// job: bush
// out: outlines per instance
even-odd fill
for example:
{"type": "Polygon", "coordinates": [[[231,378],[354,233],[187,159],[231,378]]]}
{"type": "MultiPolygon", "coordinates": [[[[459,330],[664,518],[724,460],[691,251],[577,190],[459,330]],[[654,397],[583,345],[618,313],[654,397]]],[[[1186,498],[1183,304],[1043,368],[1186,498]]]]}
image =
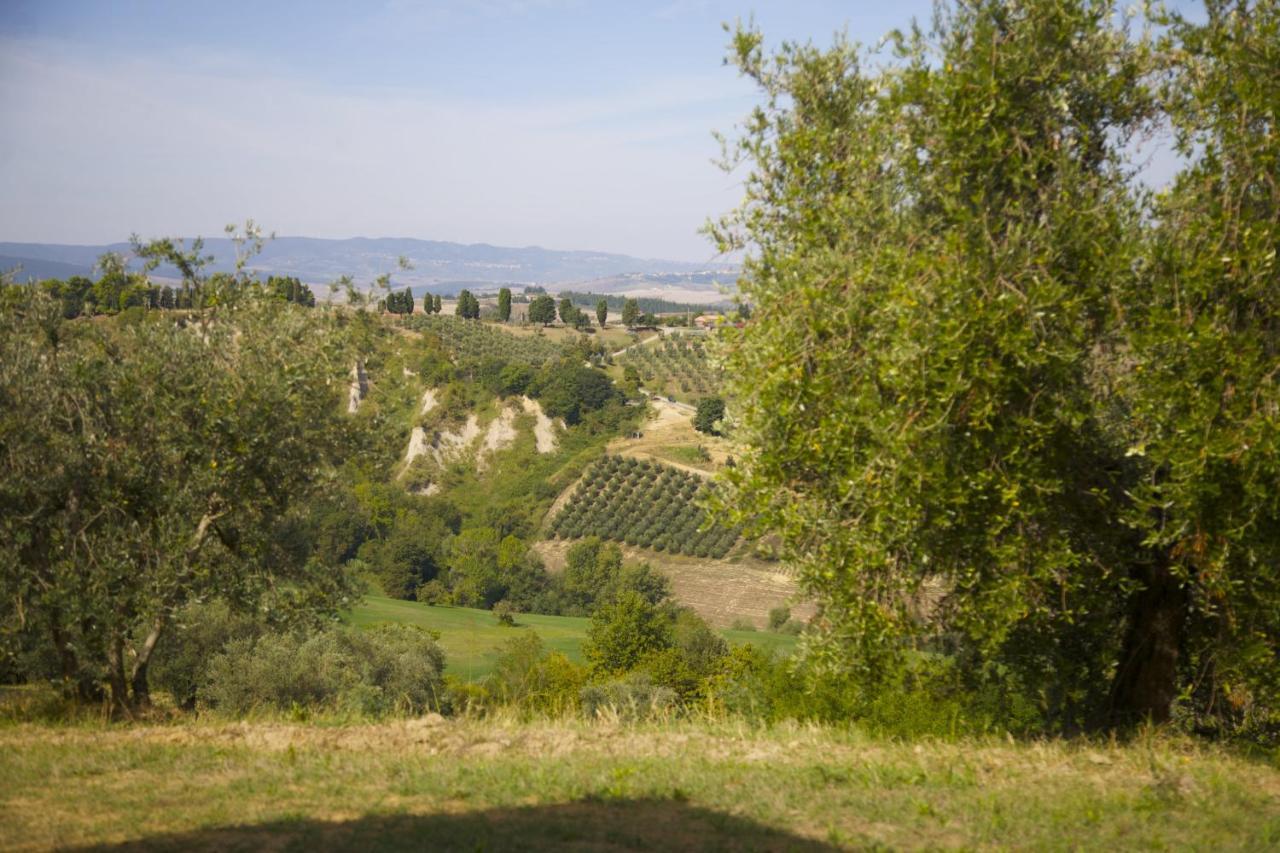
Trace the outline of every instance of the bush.
{"type": "Polygon", "coordinates": [[[548,652],[537,633],[529,631],[501,645],[493,671],[483,684],[491,701],[528,711],[543,713],[563,713],[577,708],[581,690],[586,678],[585,669],[570,662],[561,652],[548,652]]]}
{"type": "Polygon", "coordinates": [[[646,654],[670,647],[674,644],[672,621],[668,612],[646,600],[640,593],[629,590],[620,594],[615,602],[599,607],[593,615],[587,630],[587,638],[582,650],[595,673],[620,673],[633,669],[646,654]]]}
{"type": "Polygon", "coordinates": [[[516,610],[506,599],[498,602],[493,606],[492,611],[499,624],[503,626],[514,627],[516,624],[515,620],[516,610]]]}
{"type": "Polygon", "coordinates": [[[786,623],[790,620],[791,614],[790,609],[784,605],[770,609],[768,619],[768,628],[772,631],[778,631],[786,623]]]}
{"type": "Polygon", "coordinates": [[[677,705],[677,695],[672,689],[655,683],[651,675],[646,672],[634,672],[604,683],[589,685],[581,690],[581,701],[583,712],[591,717],[613,714],[625,720],[640,720],[666,715],[677,705]]]}
{"type": "Polygon", "coordinates": [[[233,641],[254,642],[266,629],[262,623],[249,616],[235,614],[223,601],[189,605],[177,615],[173,629],[157,646],[150,668],[150,677],[152,685],[171,694],[176,705],[187,709],[194,708],[200,688],[208,682],[211,661],[233,641]]]}
{"type": "Polygon", "coordinates": [[[449,596],[449,589],[440,579],[434,579],[418,587],[416,591],[416,600],[423,603],[434,605],[447,603],[449,596]]]}
{"type": "Polygon", "coordinates": [[[432,634],[412,626],[387,625],[366,631],[340,625],[309,636],[290,633],[264,635],[257,639],[234,639],[209,662],[207,683],[197,692],[201,706],[238,716],[257,710],[284,711],[299,707],[311,710],[331,710],[381,716],[393,713],[417,714],[429,710],[440,710],[444,694],[442,676],[444,657],[432,634]]]}

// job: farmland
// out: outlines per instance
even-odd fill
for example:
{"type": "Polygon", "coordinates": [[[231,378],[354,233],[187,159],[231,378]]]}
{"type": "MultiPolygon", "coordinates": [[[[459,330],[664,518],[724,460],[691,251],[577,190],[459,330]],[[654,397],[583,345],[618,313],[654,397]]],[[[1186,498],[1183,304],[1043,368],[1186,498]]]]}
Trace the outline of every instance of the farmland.
{"type": "Polygon", "coordinates": [[[626,367],[632,367],[638,372],[643,385],[655,393],[687,401],[714,395],[719,391],[721,380],[719,372],[708,359],[706,338],[702,335],[673,333],[658,341],[631,348],[618,357],[618,363],[626,367]]]}
{"type": "Polygon", "coordinates": [[[459,361],[479,361],[489,358],[502,358],[509,361],[518,361],[537,366],[561,353],[563,347],[552,339],[534,334],[524,335],[510,335],[494,324],[463,320],[450,315],[415,315],[405,322],[410,329],[436,335],[459,361]]]}
{"type": "Polygon", "coordinates": [[[707,485],[703,478],[671,467],[627,457],[607,456],[589,469],[566,504],[551,522],[550,531],[556,537],[566,539],[595,536],[661,551],[704,557],[723,558],[740,537],[739,529],[709,522],[706,513],[699,504],[707,485]]]}

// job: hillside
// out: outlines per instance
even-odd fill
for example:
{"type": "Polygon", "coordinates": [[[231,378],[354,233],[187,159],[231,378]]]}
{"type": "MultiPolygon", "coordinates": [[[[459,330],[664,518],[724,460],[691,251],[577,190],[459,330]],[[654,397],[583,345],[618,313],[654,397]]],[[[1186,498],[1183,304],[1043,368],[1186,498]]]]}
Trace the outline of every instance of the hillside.
{"type": "MultiPolygon", "coordinates": [[[[381,274],[398,269],[398,259],[405,256],[415,269],[395,273],[395,284],[446,293],[477,284],[578,282],[629,274],[657,277],[634,280],[715,293],[714,279],[733,279],[732,266],[716,274],[710,271],[724,265],[640,258],[603,252],[466,244],[408,238],[364,238],[328,239],[293,236],[269,240],[249,266],[263,275],[290,275],[312,284],[323,284],[351,274],[358,283],[368,283],[381,274]]],[[[77,245],[0,242],[0,255],[72,265],[77,268],[91,268],[101,254],[111,251],[129,254],[130,244],[77,245]]],[[[215,257],[214,271],[230,271],[234,267],[235,247],[227,238],[210,238],[205,240],[205,251],[215,257]]],[[[173,273],[161,267],[159,276],[173,273]]]]}
{"type": "Polygon", "coordinates": [[[0,273],[12,273],[15,281],[21,282],[53,278],[65,279],[75,276],[92,276],[95,261],[88,263],[70,263],[39,258],[0,255],[0,273]]]}

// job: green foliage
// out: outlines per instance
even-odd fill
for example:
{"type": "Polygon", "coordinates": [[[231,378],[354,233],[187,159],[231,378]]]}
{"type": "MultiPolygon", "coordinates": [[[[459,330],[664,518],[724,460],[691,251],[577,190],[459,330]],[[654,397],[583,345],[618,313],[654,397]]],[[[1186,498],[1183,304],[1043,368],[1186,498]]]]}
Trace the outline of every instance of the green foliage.
{"type": "Polygon", "coordinates": [[[494,359],[537,366],[560,355],[562,349],[552,342],[540,337],[514,335],[484,323],[466,323],[457,317],[416,315],[408,321],[409,328],[435,336],[462,365],[478,364],[487,359],[494,359]]]}
{"type": "Polygon", "coordinates": [[[348,365],[345,333],[331,315],[256,296],[242,288],[212,286],[204,293],[212,306],[182,323],[87,324],[63,319],[62,305],[34,291],[0,314],[0,584],[4,630],[36,630],[58,651],[63,684],[89,699],[107,682],[117,707],[147,703],[147,668],[156,645],[164,641],[174,613],[190,601],[218,593],[237,606],[335,608],[350,594],[346,578],[338,569],[313,560],[309,512],[312,501],[331,487],[330,474],[349,435],[338,397],[348,365]]]}
{"type": "Polygon", "coordinates": [[[625,593],[635,593],[651,604],[658,605],[669,601],[671,593],[669,580],[646,563],[624,564],[620,549],[615,545],[603,542],[597,537],[589,537],[569,548],[566,554],[566,566],[560,577],[560,597],[562,612],[570,614],[588,614],[601,605],[612,603],[625,593]]]}
{"type": "Polygon", "coordinates": [[[406,287],[402,292],[390,292],[385,300],[386,310],[391,313],[403,315],[409,315],[413,314],[415,305],[411,290],[406,287]]]}
{"type": "Polygon", "coordinates": [[[252,642],[271,628],[255,615],[235,612],[222,599],[204,603],[191,603],[175,614],[171,633],[166,642],[158,647],[151,668],[151,680],[155,687],[168,692],[179,707],[189,710],[195,708],[198,692],[208,681],[210,662],[232,641],[240,640],[252,642]]]}
{"type": "Polygon", "coordinates": [[[567,298],[562,298],[558,305],[558,311],[561,322],[570,326],[577,325],[579,321],[580,311],[576,308],[571,300],[567,298]]]}
{"type": "MultiPolygon", "coordinates": [[[[264,287],[267,293],[277,299],[307,307],[314,307],[316,303],[315,296],[310,287],[300,281],[297,277],[289,276],[273,276],[268,277],[264,287]]],[[[161,299],[159,307],[166,308],[173,308],[173,290],[166,286],[162,291],[161,299]],[[164,291],[168,291],[167,300],[164,295],[164,291]]],[[[411,295],[409,299],[410,307],[412,303],[411,295]]]]}
{"type": "Polygon", "coordinates": [[[1274,705],[1280,629],[1280,506],[1275,365],[1280,354],[1274,266],[1280,216],[1274,110],[1277,4],[1211,4],[1205,26],[1173,20],[1160,44],[1129,37],[1111,2],[1007,3],[986,0],[943,10],[932,30],[895,37],[898,68],[865,70],[857,51],[840,40],[829,51],[793,44],[766,58],[756,32],[737,32],[733,59],[763,90],[764,102],[729,155],[750,168],[743,207],[710,229],[723,250],[749,248],[740,289],[753,308],[751,320],[725,340],[726,369],[750,450],[729,473],[724,503],[738,519],[780,533],[785,551],[825,606],[814,662],[870,682],[902,672],[913,648],[947,650],[955,678],[975,690],[1035,697],[1042,726],[1070,730],[1082,724],[1168,718],[1175,696],[1196,693],[1196,707],[1227,709],[1227,682],[1238,701],[1274,705]],[[1169,189],[1150,200],[1131,180],[1126,158],[1134,133],[1161,121],[1172,125],[1189,164],[1169,189]]]}
{"type": "Polygon", "coordinates": [[[458,295],[455,309],[455,313],[458,318],[465,319],[478,319],[480,315],[480,306],[479,302],[469,290],[463,288],[458,295]]]}
{"type": "Polygon", "coordinates": [[[530,631],[508,641],[499,650],[492,673],[483,684],[491,700],[498,705],[517,708],[529,712],[547,714],[561,714],[576,711],[579,701],[579,694],[586,680],[586,669],[573,663],[561,653],[548,650],[537,633],[530,631]]]}
{"type": "Polygon", "coordinates": [[[366,630],[336,626],[310,636],[291,633],[266,634],[256,639],[233,640],[208,663],[208,681],[198,692],[200,705],[234,717],[261,710],[288,711],[299,707],[307,711],[334,710],[378,717],[394,713],[415,714],[442,709],[444,656],[430,633],[410,626],[388,625],[366,630]]]}
{"type": "Polygon", "coordinates": [[[693,425],[696,430],[710,434],[721,435],[718,425],[725,415],[725,405],[723,399],[716,397],[708,397],[698,401],[694,418],[693,425]]]}
{"type": "Polygon", "coordinates": [[[709,487],[703,478],[663,465],[610,455],[592,467],[566,505],[551,523],[551,531],[557,538],[572,539],[594,536],[644,547],[656,547],[676,553],[723,558],[739,539],[739,530],[711,521],[701,506],[709,493],[709,487]]]}
{"type": "Polygon", "coordinates": [[[674,314],[686,315],[691,313],[695,315],[703,313],[707,309],[707,305],[677,302],[656,297],[628,297],[616,294],[601,294],[568,290],[560,290],[558,296],[562,298],[569,298],[575,305],[586,306],[595,306],[598,313],[599,307],[603,302],[606,311],[622,312],[628,299],[636,303],[636,319],[643,315],[674,314]]]}
{"type": "Polygon", "coordinates": [[[538,323],[545,326],[554,322],[556,315],[556,303],[552,297],[543,293],[532,300],[529,305],[527,317],[531,323],[538,323]]]}
{"type": "Polygon", "coordinates": [[[632,298],[627,298],[623,305],[621,316],[621,320],[624,326],[629,327],[635,326],[640,317],[640,309],[636,300],[632,298]]]}
{"type": "Polygon", "coordinates": [[[718,392],[722,383],[722,373],[709,361],[705,336],[686,333],[671,333],[658,341],[629,348],[617,359],[626,369],[634,369],[638,378],[652,391],[664,396],[704,397],[718,392]]]}
{"type": "Polygon", "coordinates": [[[359,547],[358,555],[387,595],[398,598],[413,599],[419,586],[436,578],[440,572],[444,557],[445,544],[457,528],[456,519],[450,518],[449,505],[439,501],[425,501],[397,494],[392,486],[387,488],[394,505],[393,518],[380,524],[370,523],[368,531],[371,536],[359,547]]]}
{"type": "Polygon", "coordinates": [[[546,363],[530,386],[530,393],[539,399],[547,416],[563,418],[568,425],[578,424],[587,413],[623,403],[622,397],[607,375],[598,370],[582,366],[580,362],[568,359],[546,363]]]}
{"type": "Polygon", "coordinates": [[[497,312],[499,321],[504,322],[509,321],[511,313],[511,289],[504,287],[499,290],[497,301],[497,312]]]}
{"type": "Polygon", "coordinates": [[[609,307],[606,299],[602,298],[596,302],[595,312],[598,323],[604,329],[608,315],[609,307]]]}
{"type": "Polygon", "coordinates": [[[627,591],[618,596],[615,600],[596,609],[588,628],[584,654],[594,674],[619,674],[636,668],[647,654],[670,648],[674,645],[673,629],[668,611],[648,601],[639,592],[627,591]]]}
{"type": "Polygon", "coordinates": [[[498,602],[493,606],[492,611],[499,624],[508,627],[513,627],[516,625],[515,618],[517,614],[516,608],[508,601],[504,599],[498,602]]]}

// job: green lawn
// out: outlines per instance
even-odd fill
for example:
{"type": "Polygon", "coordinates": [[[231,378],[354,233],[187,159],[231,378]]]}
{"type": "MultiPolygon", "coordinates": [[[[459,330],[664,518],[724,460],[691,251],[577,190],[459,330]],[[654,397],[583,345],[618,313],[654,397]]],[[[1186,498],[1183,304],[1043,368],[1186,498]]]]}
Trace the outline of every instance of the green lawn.
{"type": "MultiPolygon", "coordinates": [[[[589,620],[585,618],[521,614],[517,618],[517,628],[501,627],[490,611],[469,608],[436,606],[370,595],[347,616],[354,625],[365,626],[391,622],[417,625],[438,632],[441,645],[446,654],[448,673],[470,680],[481,679],[491,671],[497,647],[522,631],[535,630],[549,649],[565,653],[571,660],[582,662],[581,647],[589,620]]],[[[796,640],[793,636],[763,632],[727,630],[720,633],[732,644],[752,643],[768,650],[788,654],[794,649],[796,640]]]]}

